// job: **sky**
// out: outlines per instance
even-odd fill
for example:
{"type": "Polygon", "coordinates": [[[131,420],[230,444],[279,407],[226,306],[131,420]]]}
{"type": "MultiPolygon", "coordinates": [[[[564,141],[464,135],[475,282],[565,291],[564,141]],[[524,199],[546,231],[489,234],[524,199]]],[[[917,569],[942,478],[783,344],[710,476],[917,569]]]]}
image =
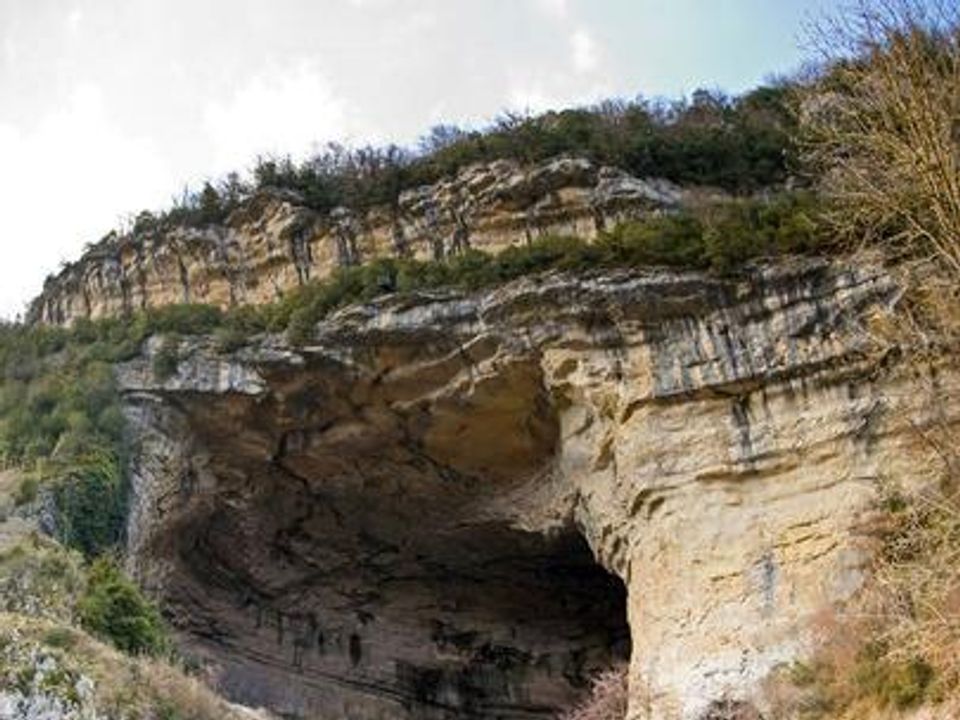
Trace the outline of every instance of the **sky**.
{"type": "Polygon", "coordinates": [[[832,0],[0,0],[0,317],[14,318],[41,289],[44,277],[140,209],[162,209],[185,187],[250,167],[257,154],[279,153],[302,157],[328,141],[414,144],[433,124],[481,125],[504,110],[535,111],[587,103],[609,97],[679,97],[703,86],[741,93],[770,77],[796,71],[803,59],[803,27],[832,8],[832,0]]]}

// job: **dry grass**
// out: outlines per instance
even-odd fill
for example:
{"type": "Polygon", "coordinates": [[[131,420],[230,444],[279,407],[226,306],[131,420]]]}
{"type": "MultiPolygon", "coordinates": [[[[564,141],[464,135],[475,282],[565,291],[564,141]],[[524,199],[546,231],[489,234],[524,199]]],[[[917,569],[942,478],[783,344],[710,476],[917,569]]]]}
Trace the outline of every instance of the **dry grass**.
{"type": "Polygon", "coordinates": [[[902,506],[890,509],[891,525],[875,575],[878,612],[883,621],[876,633],[876,641],[885,649],[884,656],[895,662],[904,663],[920,657],[930,665],[941,682],[952,688],[960,683],[960,492],[952,477],[941,487],[914,493],[904,498],[902,506]]]}
{"type": "Polygon", "coordinates": [[[199,678],[188,675],[178,668],[163,660],[142,657],[131,658],[85,635],[76,650],[88,658],[96,658],[91,672],[97,683],[97,694],[104,707],[112,707],[137,717],[173,718],[177,720],[237,720],[249,718],[248,714],[230,705],[214,692],[199,678]]]}
{"type": "Polygon", "coordinates": [[[77,629],[16,614],[0,614],[0,638],[24,644],[36,643],[59,655],[64,667],[90,678],[94,683],[94,695],[96,708],[106,716],[137,718],[148,720],[267,720],[268,715],[232,706],[217,695],[198,678],[189,676],[168,662],[147,658],[134,658],[120,652],[77,629]]]}
{"type": "Polygon", "coordinates": [[[593,680],[589,697],[571,711],[561,716],[561,720],[622,720],[626,717],[628,701],[628,667],[624,664],[599,673],[593,680]]]}
{"type": "Polygon", "coordinates": [[[797,663],[770,679],[767,692],[775,718],[875,720],[911,716],[925,706],[926,710],[916,717],[951,718],[960,717],[946,711],[960,701],[960,487],[949,440],[954,434],[946,424],[930,430],[916,430],[933,450],[927,454],[941,471],[941,482],[905,492],[890,484],[882,488],[874,521],[868,525],[879,543],[871,583],[851,606],[823,613],[813,623],[820,641],[817,653],[806,662],[797,663]]]}

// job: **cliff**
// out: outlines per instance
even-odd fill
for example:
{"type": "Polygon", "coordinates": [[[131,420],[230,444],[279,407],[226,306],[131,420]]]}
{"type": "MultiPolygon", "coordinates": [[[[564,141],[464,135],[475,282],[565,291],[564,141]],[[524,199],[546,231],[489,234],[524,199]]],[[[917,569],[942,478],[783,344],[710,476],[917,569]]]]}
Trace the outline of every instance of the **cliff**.
{"type": "Polygon", "coordinates": [[[81,318],[96,319],[172,303],[205,303],[223,307],[270,302],[309,280],[326,278],[338,267],[386,256],[440,258],[472,248],[496,250],[548,233],[564,233],[591,238],[602,228],[625,218],[676,207],[695,193],[658,179],[638,179],[614,167],[598,167],[584,158],[563,157],[531,167],[505,160],[470,166],[452,178],[401,193],[396,207],[376,207],[360,213],[341,206],[324,215],[311,210],[297,193],[287,190],[261,190],[242,203],[223,223],[200,228],[169,224],[150,231],[110,237],[91,247],[82,258],[47,280],[41,295],[31,303],[29,321],[63,325],[81,318]]]}
{"type": "MultiPolygon", "coordinates": [[[[188,647],[221,667],[220,684],[234,699],[302,718],[548,718],[583,695],[591,672],[628,659],[631,720],[709,720],[756,717],[768,708],[765,679],[818,646],[818,618],[853,599],[867,576],[873,544],[868,528],[880,485],[890,478],[914,487],[932,479],[922,430],[934,422],[952,422],[959,377],[949,368],[905,367],[877,348],[870,331],[891,314],[900,290],[882,269],[809,260],[751,269],[735,278],[651,270],[532,277],[487,292],[392,297],[344,309],[320,323],[304,348],[264,335],[229,353],[202,339],[182,342],[176,372],[160,380],[152,370],[159,339],[118,371],[127,416],[135,431],[127,557],[128,569],[163,599],[188,647]]],[[[330,233],[310,232],[311,243],[267,247],[277,230],[245,267],[267,294],[332,264],[330,233]]],[[[253,287],[219,275],[203,286],[200,262],[187,265],[188,282],[164,296],[157,264],[140,265],[149,302],[206,287],[204,298],[226,302],[232,289],[253,287]]],[[[64,279],[39,302],[45,319],[68,321],[77,308],[64,279]]],[[[471,231],[470,242],[515,242],[523,211],[515,208],[510,221],[471,231]]],[[[127,301],[118,279],[88,312],[101,315],[127,301]]],[[[285,200],[263,198],[269,219],[303,214],[285,200]]],[[[108,261],[88,259],[76,282],[87,288],[108,261]]],[[[580,185],[580,223],[593,226],[588,190],[580,185]]]]}

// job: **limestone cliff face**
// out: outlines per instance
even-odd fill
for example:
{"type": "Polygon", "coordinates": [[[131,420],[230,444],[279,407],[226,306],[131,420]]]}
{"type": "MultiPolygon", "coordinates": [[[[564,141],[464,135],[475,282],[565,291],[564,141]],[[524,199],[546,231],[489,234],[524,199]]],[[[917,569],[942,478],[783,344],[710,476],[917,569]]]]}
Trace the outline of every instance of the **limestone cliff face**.
{"type": "Polygon", "coordinates": [[[396,208],[380,207],[361,214],[340,206],[324,216],[308,208],[295,192],[264,189],[243,203],[223,224],[202,228],[174,227],[104,240],[47,282],[41,295],[32,303],[29,319],[50,324],[69,324],[79,318],[101,318],[153,306],[189,302],[229,306],[237,304],[270,302],[310,279],[327,277],[338,267],[384,256],[443,257],[472,247],[494,251],[551,232],[593,237],[600,228],[624,218],[675,207],[690,194],[663,180],[639,179],[613,167],[598,167],[584,158],[562,157],[530,168],[505,160],[470,166],[453,178],[402,193],[396,208]]]}
{"type": "MultiPolygon", "coordinates": [[[[877,361],[867,330],[895,304],[899,289],[881,270],[806,261],[752,270],[735,280],[655,271],[530,278],[486,293],[392,298],[343,310],[317,327],[313,344],[299,349],[265,336],[228,355],[201,341],[184,343],[178,373],[160,383],[151,372],[153,346],[119,371],[128,413],[136,430],[128,567],[166,600],[187,643],[222,666],[222,684],[236,698],[302,718],[548,718],[581,695],[590,671],[629,657],[631,719],[700,720],[723,717],[718,708],[764,709],[763,680],[772,670],[814,648],[818,614],[851,598],[864,582],[871,547],[864,528],[883,478],[920,483],[928,450],[918,433],[941,409],[922,374],[877,361]]],[[[956,374],[940,371],[934,384],[939,398],[956,394],[956,374]]]]}

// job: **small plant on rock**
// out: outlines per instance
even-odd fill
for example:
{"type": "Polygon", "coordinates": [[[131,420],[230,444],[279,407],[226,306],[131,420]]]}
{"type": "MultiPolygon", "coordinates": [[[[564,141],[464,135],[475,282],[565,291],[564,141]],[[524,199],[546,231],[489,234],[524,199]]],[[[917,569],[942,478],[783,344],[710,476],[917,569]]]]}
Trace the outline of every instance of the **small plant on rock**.
{"type": "Polygon", "coordinates": [[[591,685],[590,695],[579,705],[569,712],[561,716],[561,720],[625,720],[628,704],[628,679],[627,666],[623,664],[604,671],[595,676],[591,685]]]}

